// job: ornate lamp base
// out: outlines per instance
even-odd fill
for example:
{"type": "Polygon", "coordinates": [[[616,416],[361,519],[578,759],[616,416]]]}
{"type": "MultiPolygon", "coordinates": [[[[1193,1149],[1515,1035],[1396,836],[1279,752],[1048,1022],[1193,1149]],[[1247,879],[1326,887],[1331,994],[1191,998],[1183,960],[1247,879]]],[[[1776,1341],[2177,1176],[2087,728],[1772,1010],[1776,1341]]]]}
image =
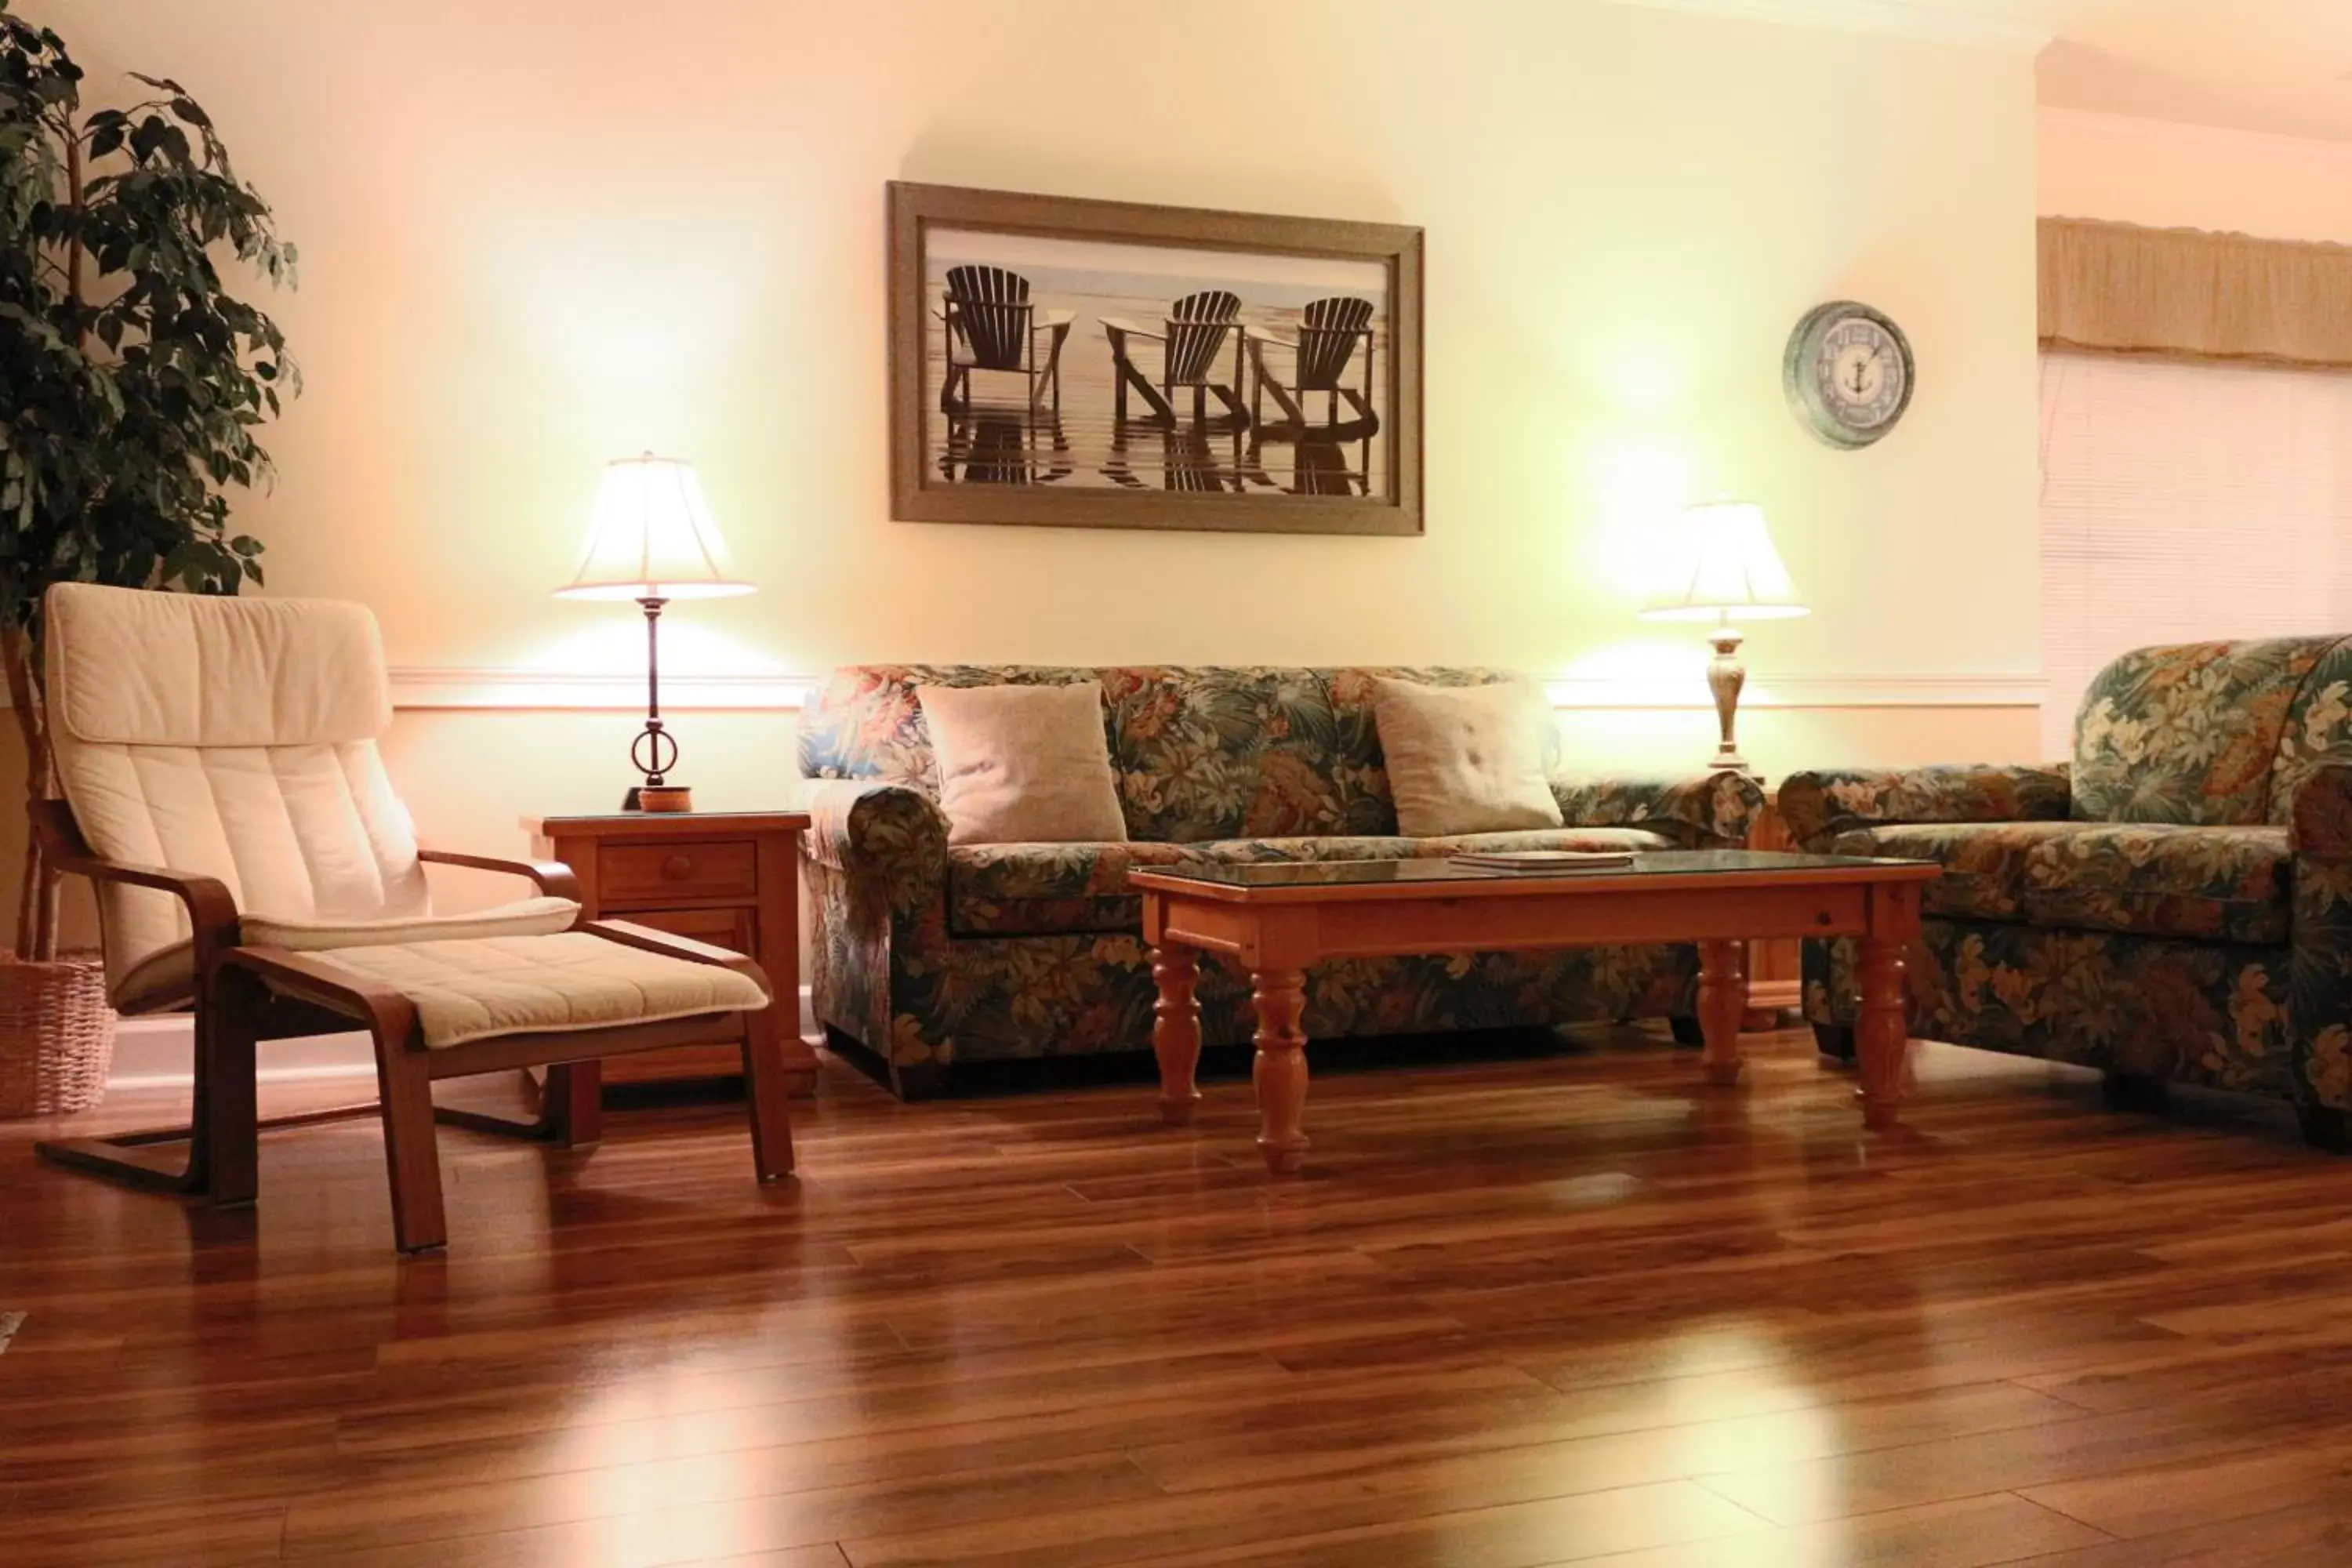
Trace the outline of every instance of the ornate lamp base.
{"type": "Polygon", "coordinates": [[[1716,652],[1707,670],[1707,679],[1718,717],[1720,738],[1717,752],[1708,764],[1710,771],[1754,772],[1738,749],[1735,733],[1737,704],[1744,684],[1745,669],[1736,654],[1745,639],[1742,633],[1726,624],[1707,637],[1716,652]]]}
{"type": "Polygon", "coordinates": [[[659,713],[657,626],[665,599],[650,597],[639,600],[645,614],[647,632],[648,710],[645,727],[631,744],[630,760],[643,775],[643,783],[627,790],[622,806],[623,811],[654,813],[682,813],[693,810],[689,786],[668,784],[666,776],[677,762],[678,751],[675,739],[667,732],[659,713]]]}

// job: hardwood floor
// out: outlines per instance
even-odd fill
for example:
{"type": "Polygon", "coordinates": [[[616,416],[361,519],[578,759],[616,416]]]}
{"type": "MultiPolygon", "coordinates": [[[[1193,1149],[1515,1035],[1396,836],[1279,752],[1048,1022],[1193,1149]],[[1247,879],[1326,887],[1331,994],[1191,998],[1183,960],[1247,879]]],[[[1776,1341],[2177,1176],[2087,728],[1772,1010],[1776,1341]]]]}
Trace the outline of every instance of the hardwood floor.
{"type": "MultiPolygon", "coordinates": [[[[2352,1550],[2352,1163],[2305,1151],[2284,1116],[2117,1114],[2063,1070],[1929,1047],[1901,1142],[1865,1138],[1844,1077],[1822,1072],[1799,1035],[1756,1041],[1747,1089],[1705,1090],[1695,1056],[1628,1033],[1567,1058],[1349,1074],[1318,1064],[1308,1176],[1268,1182],[1246,1082],[1212,1079],[1192,1128],[1161,1127],[1152,1085],[903,1108],[836,1063],[796,1113],[801,1182],[759,1190],[738,1107],[614,1110],[601,1150],[569,1155],[445,1131],[451,1253],[396,1262],[376,1131],[365,1121],[272,1136],[256,1211],[191,1209],[34,1163],[31,1123],[0,1128],[0,1309],[30,1314],[0,1359],[0,1561],[14,1568],[99,1564],[728,1564],[734,1568],[1091,1568],[1129,1563],[1483,1568],[1755,1568],[2343,1564],[2352,1550]]],[[[168,1108],[120,1096],[96,1121],[128,1126],[168,1108]]]]}

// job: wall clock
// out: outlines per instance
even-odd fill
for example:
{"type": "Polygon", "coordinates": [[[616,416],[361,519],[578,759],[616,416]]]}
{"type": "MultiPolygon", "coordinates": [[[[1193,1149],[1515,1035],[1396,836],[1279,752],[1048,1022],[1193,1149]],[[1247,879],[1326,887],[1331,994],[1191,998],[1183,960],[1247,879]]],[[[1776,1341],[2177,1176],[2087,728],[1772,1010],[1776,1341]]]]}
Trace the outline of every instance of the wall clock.
{"type": "Polygon", "coordinates": [[[1784,388],[1793,413],[1811,433],[1827,444],[1849,450],[1869,446],[1891,431],[1909,405],[1915,385],[1915,362],[1906,337],[1889,317],[1867,306],[1849,300],[1823,303],[1806,313],[1790,335],[1784,357],[1784,388]]]}

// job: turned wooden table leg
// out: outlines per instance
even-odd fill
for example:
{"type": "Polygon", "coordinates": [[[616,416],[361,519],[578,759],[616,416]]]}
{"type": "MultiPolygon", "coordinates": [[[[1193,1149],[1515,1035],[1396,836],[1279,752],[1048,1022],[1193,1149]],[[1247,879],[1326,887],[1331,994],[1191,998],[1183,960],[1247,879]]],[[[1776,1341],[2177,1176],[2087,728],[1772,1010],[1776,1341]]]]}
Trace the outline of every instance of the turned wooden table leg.
{"type": "Polygon", "coordinates": [[[1173,1126],[1189,1125],[1200,1097],[1195,1081],[1202,1040],[1196,990],[1199,955],[1189,948],[1160,946],[1153,951],[1152,970],[1157,986],[1152,1042],[1160,1075],[1160,1110],[1162,1122],[1173,1126]]]}
{"type": "Polygon", "coordinates": [[[1709,941],[1699,943],[1701,968],[1698,984],[1698,1008],[1704,1040],[1703,1070],[1708,1084],[1727,1087],[1738,1083],[1745,1067],[1739,1035],[1747,1007],[1746,944],[1738,941],[1709,941]]]}
{"type": "Polygon", "coordinates": [[[1254,1001],[1257,1021],[1254,1078],[1262,1126],[1257,1142],[1271,1174],[1295,1173],[1301,1169],[1309,1142],[1301,1129],[1308,1083],[1305,1035],[1299,1025],[1304,1007],[1304,972],[1297,970],[1268,970],[1253,974],[1254,1001]]]}
{"type": "Polygon", "coordinates": [[[1903,985],[1905,964],[1901,942],[1865,937],[1859,944],[1858,977],[1861,998],[1856,1029],[1861,1080],[1857,1093],[1863,1103],[1864,1125],[1874,1131],[1891,1131],[1898,1125],[1899,1109],[1907,1083],[1908,1032],[1903,985]]]}

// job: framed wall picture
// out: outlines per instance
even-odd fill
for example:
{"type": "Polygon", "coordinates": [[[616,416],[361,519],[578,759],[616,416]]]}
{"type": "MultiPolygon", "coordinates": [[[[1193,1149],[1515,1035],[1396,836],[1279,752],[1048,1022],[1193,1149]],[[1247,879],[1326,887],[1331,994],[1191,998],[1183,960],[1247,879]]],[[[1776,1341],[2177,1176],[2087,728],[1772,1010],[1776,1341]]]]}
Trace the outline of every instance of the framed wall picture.
{"type": "Polygon", "coordinates": [[[1415,535],[1423,531],[1421,339],[1422,230],[1409,226],[1168,207],[893,182],[888,190],[892,515],[903,521],[1226,531],[1415,535]]]}

